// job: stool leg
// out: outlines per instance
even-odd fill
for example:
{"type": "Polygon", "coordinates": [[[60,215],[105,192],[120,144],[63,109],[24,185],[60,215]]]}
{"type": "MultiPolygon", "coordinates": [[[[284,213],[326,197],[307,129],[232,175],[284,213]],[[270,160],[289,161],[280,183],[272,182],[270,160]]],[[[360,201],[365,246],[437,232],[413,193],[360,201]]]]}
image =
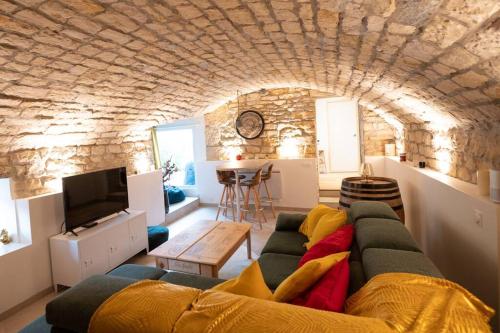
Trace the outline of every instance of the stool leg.
{"type": "Polygon", "coordinates": [[[228,199],[228,197],[230,192],[230,188],[229,185],[226,185],[227,190],[226,193],[225,198],[225,202],[223,214],[226,218],[227,216],[228,199]]]}
{"type": "Polygon", "coordinates": [[[269,189],[268,190],[267,181],[264,180],[264,185],[266,190],[267,196],[268,201],[269,201],[272,213],[274,218],[276,217],[275,210],[273,204],[272,196],[269,189]]]}
{"type": "Polygon", "coordinates": [[[261,217],[264,217],[265,220],[265,216],[264,216],[260,206],[260,202],[258,196],[257,191],[255,187],[252,188],[254,197],[255,205],[255,215],[259,222],[260,228],[262,231],[262,224],[261,217]],[[262,215],[259,218],[258,214],[262,215]]]}
{"type": "Polygon", "coordinates": [[[250,192],[250,188],[249,186],[245,196],[244,205],[244,211],[241,212],[240,220],[246,218],[246,215],[249,209],[249,204],[250,192]]]}
{"type": "Polygon", "coordinates": [[[216,217],[216,221],[217,221],[219,216],[222,205],[223,200],[226,192],[226,186],[224,186],[223,192],[221,196],[219,204],[217,213],[216,217]]]}
{"type": "Polygon", "coordinates": [[[232,219],[234,221],[236,220],[235,211],[234,203],[235,201],[235,192],[233,187],[231,184],[231,191],[232,195],[230,200],[231,200],[232,219]]]}

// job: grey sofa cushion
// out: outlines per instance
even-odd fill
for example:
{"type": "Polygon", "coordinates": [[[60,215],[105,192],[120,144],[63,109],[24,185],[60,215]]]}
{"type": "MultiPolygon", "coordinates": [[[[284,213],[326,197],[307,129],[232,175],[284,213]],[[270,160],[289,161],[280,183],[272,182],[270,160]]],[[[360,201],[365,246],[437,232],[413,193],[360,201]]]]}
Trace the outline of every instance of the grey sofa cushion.
{"type": "Polygon", "coordinates": [[[362,255],[364,271],[367,281],[373,277],[380,274],[392,272],[398,272],[411,273],[443,278],[443,276],[430,259],[426,257],[423,253],[418,252],[389,249],[385,249],[369,248],[364,251],[362,255]]]}
{"type": "Polygon", "coordinates": [[[105,275],[95,275],[79,283],[66,291],[47,304],[46,309],[46,322],[57,327],[76,332],[87,332],[89,323],[92,316],[99,306],[108,298],[115,293],[136,282],[138,280],[121,277],[105,275]]]}
{"type": "Polygon", "coordinates": [[[277,218],[275,230],[278,231],[298,231],[299,228],[305,219],[307,215],[303,214],[280,213],[277,218]]]}
{"type": "Polygon", "coordinates": [[[283,280],[284,280],[296,270],[301,257],[292,255],[271,253],[262,254],[258,260],[265,281],[267,285],[271,290],[275,290],[283,280]]]}
{"type": "Polygon", "coordinates": [[[350,215],[353,223],[362,218],[383,218],[387,219],[400,220],[398,216],[394,211],[387,203],[378,201],[358,201],[351,204],[350,209],[350,215]]]}
{"type": "Polygon", "coordinates": [[[118,276],[122,277],[135,279],[139,280],[146,279],[157,280],[167,272],[162,269],[154,267],[141,265],[131,264],[125,264],[111,271],[106,275],[118,276]]]}
{"type": "Polygon", "coordinates": [[[359,261],[351,261],[349,264],[349,286],[348,295],[351,295],[357,291],[366,283],[366,279],[364,273],[362,263],[359,261]]]}
{"type": "Polygon", "coordinates": [[[298,232],[290,231],[274,231],[271,235],[263,249],[261,254],[268,253],[276,253],[293,255],[300,256],[304,255],[307,249],[302,245],[308,241],[308,239],[306,236],[298,232]]]}
{"type": "Polygon", "coordinates": [[[368,248],[378,248],[395,249],[420,252],[420,249],[404,225],[397,221],[388,219],[371,218],[358,219],[355,225],[356,231],[356,239],[361,253],[368,248]]]}
{"type": "Polygon", "coordinates": [[[173,271],[169,271],[159,279],[169,283],[195,288],[203,290],[209,289],[220,283],[224,282],[226,280],[216,278],[206,277],[199,275],[177,272],[173,271]]]}

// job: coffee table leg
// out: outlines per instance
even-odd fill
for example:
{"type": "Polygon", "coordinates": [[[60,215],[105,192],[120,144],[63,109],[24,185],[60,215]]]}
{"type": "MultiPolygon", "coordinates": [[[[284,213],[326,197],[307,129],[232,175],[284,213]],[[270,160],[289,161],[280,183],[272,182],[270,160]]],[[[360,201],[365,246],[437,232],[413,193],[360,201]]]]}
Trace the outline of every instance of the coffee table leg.
{"type": "Polygon", "coordinates": [[[247,234],[247,251],[248,259],[252,259],[251,248],[251,234],[250,229],[247,234]]]}
{"type": "Polygon", "coordinates": [[[218,270],[217,266],[212,266],[212,277],[214,278],[218,278],[218,270]]]}

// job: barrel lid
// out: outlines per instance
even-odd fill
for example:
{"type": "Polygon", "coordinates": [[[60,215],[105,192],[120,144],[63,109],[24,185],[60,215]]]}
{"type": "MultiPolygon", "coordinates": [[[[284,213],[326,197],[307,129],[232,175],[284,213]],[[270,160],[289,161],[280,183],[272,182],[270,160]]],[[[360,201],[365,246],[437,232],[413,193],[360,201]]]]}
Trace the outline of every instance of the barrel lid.
{"type": "Polygon", "coordinates": [[[353,188],[372,189],[386,189],[393,186],[398,187],[398,183],[395,179],[383,177],[369,177],[370,182],[366,182],[364,177],[347,177],[342,180],[342,186],[353,188]]]}

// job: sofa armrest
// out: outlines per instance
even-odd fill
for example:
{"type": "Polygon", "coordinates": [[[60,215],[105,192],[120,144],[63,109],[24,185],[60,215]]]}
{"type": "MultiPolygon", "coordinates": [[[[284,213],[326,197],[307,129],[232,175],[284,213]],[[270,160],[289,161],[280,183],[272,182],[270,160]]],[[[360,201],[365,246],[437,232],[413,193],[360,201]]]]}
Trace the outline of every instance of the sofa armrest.
{"type": "Polygon", "coordinates": [[[307,215],[303,214],[280,213],[278,216],[275,229],[277,231],[298,231],[300,226],[303,222],[305,219],[307,215]]]}
{"type": "Polygon", "coordinates": [[[46,319],[48,323],[56,327],[76,332],[87,332],[90,321],[93,314],[102,303],[115,293],[136,282],[138,280],[121,277],[106,275],[95,275],[79,283],[58,296],[46,305],[46,319]]]}

